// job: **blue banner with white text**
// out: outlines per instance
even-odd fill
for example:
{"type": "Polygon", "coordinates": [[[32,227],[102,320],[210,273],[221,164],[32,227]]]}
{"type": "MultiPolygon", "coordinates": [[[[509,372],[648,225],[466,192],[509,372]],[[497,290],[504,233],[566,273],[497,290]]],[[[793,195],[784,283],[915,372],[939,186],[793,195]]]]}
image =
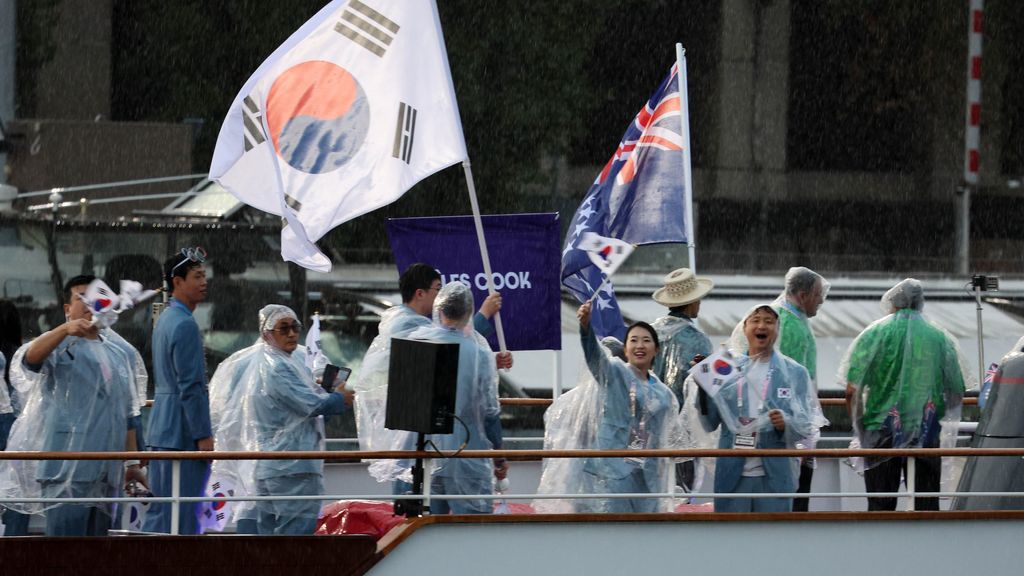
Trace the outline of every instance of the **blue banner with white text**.
{"type": "MultiPolygon", "coordinates": [[[[490,215],[482,218],[495,288],[502,296],[501,318],[508,350],[556,350],[561,348],[560,279],[561,258],[559,237],[560,226],[557,212],[537,214],[490,215]]],[[[472,216],[388,219],[387,229],[399,274],[413,263],[424,262],[434,267],[442,275],[442,284],[457,281],[471,286],[477,310],[487,295],[487,284],[472,216]]],[[[493,349],[498,350],[496,334],[487,337],[493,349]]]]}

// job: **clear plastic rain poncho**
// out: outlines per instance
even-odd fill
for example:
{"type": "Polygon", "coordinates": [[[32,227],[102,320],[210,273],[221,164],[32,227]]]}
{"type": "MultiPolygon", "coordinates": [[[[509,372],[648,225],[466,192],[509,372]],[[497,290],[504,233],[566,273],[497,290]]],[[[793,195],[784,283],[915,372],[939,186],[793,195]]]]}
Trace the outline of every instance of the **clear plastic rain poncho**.
{"type": "MultiPolygon", "coordinates": [[[[787,298],[788,295],[793,296],[806,292],[813,292],[816,285],[820,283],[822,303],[826,300],[830,289],[830,283],[817,273],[805,267],[791,267],[785,277],[785,289],[770,306],[779,314],[777,350],[806,368],[809,374],[814,394],[813,408],[818,426],[814,426],[812,436],[801,440],[796,447],[814,449],[820,438],[820,428],[829,424],[823,413],[817,394],[817,347],[810,321],[805,312],[787,298]]],[[[811,459],[811,466],[816,465],[815,461],[811,459]]]]}
{"type": "MultiPolygon", "coordinates": [[[[138,350],[110,327],[101,330],[101,335],[124,352],[129,359],[131,372],[134,382],[132,393],[134,407],[131,416],[136,417],[141,415],[141,409],[145,406],[147,394],[148,376],[143,358],[138,350]]],[[[139,450],[143,450],[143,446],[138,446],[139,450]]]]}
{"type": "MultiPolygon", "coordinates": [[[[647,381],[637,376],[635,370],[617,355],[623,344],[605,339],[604,346],[599,344],[591,329],[581,330],[581,340],[587,364],[581,371],[578,385],[556,400],[545,414],[545,449],[626,449],[630,448],[669,449],[690,449],[692,443],[680,425],[678,404],[673,393],[652,373],[647,381]]],[[[625,458],[545,459],[538,494],[665,493],[669,491],[669,469],[673,464],[670,458],[625,458]]],[[[540,513],[645,512],[668,511],[670,499],[536,499],[532,505],[540,513]]]]}
{"type": "MultiPolygon", "coordinates": [[[[385,428],[388,376],[392,338],[406,338],[418,328],[430,326],[431,320],[402,304],[388,309],[382,315],[378,334],[372,342],[365,355],[358,374],[352,374],[349,388],[355,391],[355,416],[360,447],[364,451],[377,451],[403,449],[396,446],[408,446],[410,432],[390,430],[385,428]]],[[[408,466],[397,465],[393,460],[370,460],[369,472],[379,482],[388,482],[398,479],[408,482],[412,481],[408,466]]]]}
{"type": "MultiPolygon", "coordinates": [[[[265,336],[253,345],[237,352],[221,363],[210,382],[211,425],[218,450],[243,451],[308,451],[325,449],[325,435],[322,414],[340,413],[341,394],[329,394],[317,384],[305,363],[305,350],[301,347],[289,354],[270,344],[265,336]]],[[[219,460],[214,462],[211,472],[211,482],[220,482],[221,491],[234,491],[235,496],[259,495],[258,482],[264,479],[306,474],[320,476],[323,468],[323,460],[219,460]]],[[[269,305],[260,310],[260,329],[265,335],[282,318],[297,319],[293,312],[285,306],[269,305]]],[[[255,518],[257,504],[251,502],[231,503],[231,515],[234,520],[255,518]]]]}
{"type": "MultiPolygon", "coordinates": [[[[244,439],[244,414],[235,413],[232,408],[241,404],[244,387],[240,385],[249,367],[267,345],[261,338],[253,345],[236,352],[220,363],[209,382],[209,393],[211,428],[217,451],[242,451],[247,449],[244,439]]],[[[244,494],[256,495],[254,478],[255,460],[214,460],[211,469],[210,484],[215,486],[219,482],[222,490],[240,496],[244,494]]],[[[254,501],[236,501],[223,504],[234,523],[244,519],[256,519],[258,515],[254,501]]]]}
{"type": "Polygon", "coordinates": [[[734,329],[728,345],[728,351],[736,368],[719,387],[717,394],[708,399],[716,404],[722,424],[732,433],[748,434],[752,432],[768,432],[774,430],[768,413],[773,409],[783,410],[786,421],[785,435],[787,447],[795,448],[802,439],[812,436],[818,428],[828,423],[815,408],[817,400],[806,369],[791,359],[778,352],[778,335],[771,344],[772,354],[764,381],[751,383],[747,381],[746,374],[750,369],[752,360],[748,355],[749,345],[744,330],[747,319],[765,305],[753,306],[734,329]],[[740,392],[748,396],[751,389],[761,391],[763,407],[756,415],[749,415],[750,402],[738,400],[740,392]]]}
{"type": "MultiPolygon", "coordinates": [[[[13,356],[10,376],[22,407],[21,414],[12,427],[8,442],[8,451],[121,451],[125,449],[129,418],[138,408],[137,393],[129,356],[108,339],[91,340],[72,336],[64,339],[35,371],[22,362],[31,343],[23,345],[13,356]]],[[[124,476],[122,461],[66,460],[0,462],[0,495],[7,498],[69,497],[115,497],[120,495],[124,476]]],[[[25,513],[40,513],[55,504],[8,504],[11,509],[25,513]]],[[[110,504],[96,503],[96,507],[110,509],[110,504]]]]}
{"type": "MultiPolygon", "coordinates": [[[[474,310],[473,296],[468,286],[457,282],[446,284],[439,292],[434,303],[434,323],[416,330],[409,335],[409,339],[443,343],[459,344],[459,361],[455,412],[462,424],[456,423],[453,433],[444,435],[434,434],[428,436],[429,444],[444,452],[454,452],[463,447],[468,450],[489,450],[501,447],[500,406],[498,396],[499,379],[493,353],[484,339],[474,329],[471,321],[474,310]]],[[[435,459],[434,476],[448,477],[466,481],[468,485],[489,485],[494,473],[491,459],[455,459],[435,459]]],[[[409,433],[408,443],[397,449],[408,450],[414,449],[415,434],[409,433]]],[[[412,466],[408,461],[403,465],[412,466]]]]}
{"type": "Polygon", "coordinates": [[[671,316],[666,316],[656,319],[652,326],[657,331],[661,345],[652,370],[667,387],[672,391],[680,405],[685,405],[685,381],[689,374],[690,363],[696,355],[706,356],[712,353],[712,346],[708,337],[696,327],[693,320],[671,316]]]}
{"type": "Polygon", "coordinates": [[[0,353],[0,414],[15,412],[15,404],[12,400],[12,398],[6,382],[3,376],[6,369],[6,359],[2,353],[0,353]]]}
{"type": "MultiPolygon", "coordinates": [[[[964,392],[976,384],[954,338],[923,315],[924,297],[922,285],[917,279],[905,279],[882,296],[882,308],[887,315],[868,326],[853,342],[840,364],[838,379],[856,388],[851,403],[856,440],[861,448],[954,447],[964,392]]],[[[863,466],[872,468],[888,458],[864,458],[863,466]]]]}

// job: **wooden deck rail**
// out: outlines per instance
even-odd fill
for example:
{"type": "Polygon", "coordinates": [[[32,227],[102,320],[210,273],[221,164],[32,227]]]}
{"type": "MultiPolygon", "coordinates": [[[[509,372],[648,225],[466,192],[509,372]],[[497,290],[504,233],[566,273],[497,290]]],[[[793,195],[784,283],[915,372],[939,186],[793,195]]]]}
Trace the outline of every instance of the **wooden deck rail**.
{"type": "MultiPolygon", "coordinates": [[[[499,398],[500,405],[507,406],[549,406],[554,400],[547,398],[499,398]]],[[[845,398],[820,398],[820,401],[823,406],[842,406],[846,404],[845,398]]],[[[965,405],[977,405],[977,398],[973,397],[967,397],[962,400],[965,405]]],[[[151,408],[153,405],[153,400],[146,400],[146,407],[151,408]]]]}
{"type": "MultiPolygon", "coordinates": [[[[550,405],[553,401],[547,398],[500,398],[499,401],[502,406],[545,406],[550,405]]],[[[845,406],[846,402],[845,398],[820,398],[821,406],[845,406]]],[[[966,405],[977,405],[977,397],[965,397],[962,402],[966,405]]]]}
{"type": "Polygon", "coordinates": [[[1024,448],[894,448],[890,449],[691,449],[684,450],[658,449],[631,450],[626,449],[604,450],[465,450],[456,454],[443,454],[427,451],[293,451],[267,452],[218,451],[206,452],[192,451],[170,452],[164,451],[148,452],[0,452],[0,460],[128,460],[137,459],[160,460],[261,460],[284,459],[401,459],[424,458],[505,458],[509,460],[531,460],[543,458],[702,457],[808,457],[833,458],[864,457],[985,457],[1024,457],[1024,448]]]}

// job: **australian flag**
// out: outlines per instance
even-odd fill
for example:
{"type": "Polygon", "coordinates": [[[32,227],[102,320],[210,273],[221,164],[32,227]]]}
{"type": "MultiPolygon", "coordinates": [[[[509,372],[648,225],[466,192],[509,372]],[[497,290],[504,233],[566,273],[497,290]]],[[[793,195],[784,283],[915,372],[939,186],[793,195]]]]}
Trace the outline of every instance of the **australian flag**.
{"type": "Polygon", "coordinates": [[[599,337],[614,336],[622,340],[625,336],[624,322],[610,282],[605,283],[601,271],[591,262],[586,253],[576,247],[585,232],[621,239],[632,244],[686,242],[685,217],[684,170],[689,170],[684,161],[681,120],[688,121],[682,106],[678,87],[677,66],[673,66],[668,75],[630,124],[618,147],[591,187],[570,224],[562,259],[562,283],[581,302],[585,302],[601,287],[594,303],[592,326],[599,337]]]}

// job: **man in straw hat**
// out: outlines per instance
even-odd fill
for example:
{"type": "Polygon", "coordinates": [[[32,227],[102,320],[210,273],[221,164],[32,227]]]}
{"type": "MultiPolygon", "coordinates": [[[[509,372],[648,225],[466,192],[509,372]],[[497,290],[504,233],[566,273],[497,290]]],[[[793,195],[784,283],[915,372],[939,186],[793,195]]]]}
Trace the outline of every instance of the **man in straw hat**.
{"type": "MultiPolygon", "coordinates": [[[[669,308],[668,315],[658,318],[652,325],[658,333],[662,348],[655,360],[653,371],[672,391],[677,397],[680,407],[684,406],[685,394],[684,384],[692,366],[712,352],[711,340],[693,323],[700,310],[701,299],[708,294],[713,287],[713,281],[707,278],[697,277],[689,268],[680,268],[666,275],[663,286],[653,293],[653,300],[669,308]]],[[[694,464],[692,460],[677,465],[677,478],[685,488],[691,489],[694,479],[694,464]]]]}

